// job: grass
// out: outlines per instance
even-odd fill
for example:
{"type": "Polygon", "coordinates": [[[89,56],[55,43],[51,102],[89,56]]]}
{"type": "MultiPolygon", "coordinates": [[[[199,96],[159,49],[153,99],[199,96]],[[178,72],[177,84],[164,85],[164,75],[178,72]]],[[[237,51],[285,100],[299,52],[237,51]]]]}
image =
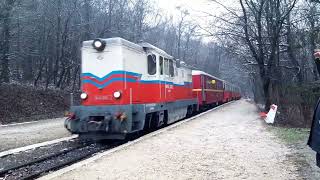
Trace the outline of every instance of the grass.
{"type": "Polygon", "coordinates": [[[275,127],[270,127],[269,129],[277,136],[283,141],[288,144],[294,144],[303,142],[307,140],[309,136],[310,130],[309,128],[293,128],[275,127]]]}

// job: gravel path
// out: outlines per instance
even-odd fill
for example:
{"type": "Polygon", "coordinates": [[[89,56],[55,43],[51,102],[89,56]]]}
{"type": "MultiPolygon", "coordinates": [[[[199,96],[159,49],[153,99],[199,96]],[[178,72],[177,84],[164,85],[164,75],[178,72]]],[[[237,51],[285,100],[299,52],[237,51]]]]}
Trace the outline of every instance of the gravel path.
{"type": "Polygon", "coordinates": [[[126,148],[103,157],[97,160],[93,163],[86,164],[77,169],[66,173],[56,178],[57,180],[82,179],[254,179],[252,180],[261,179],[301,179],[298,174],[296,165],[287,158],[292,152],[267,130],[257,115],[257,110],[255,106],[243,100],[241,100],[214,111],[194,120],[160,134],[144,140],[126,148]]]}
{"type": "Polygon", "coordinates": [[[57,118],[59,119],[54,119],[39,121],[34,123],[17,125],[9,126],[0,126],[0,152],[6,150],[24,146],[56,139],[70,136],[70,133],[65,129],[63,124],[64,122],[64,118],[57,118]]]}

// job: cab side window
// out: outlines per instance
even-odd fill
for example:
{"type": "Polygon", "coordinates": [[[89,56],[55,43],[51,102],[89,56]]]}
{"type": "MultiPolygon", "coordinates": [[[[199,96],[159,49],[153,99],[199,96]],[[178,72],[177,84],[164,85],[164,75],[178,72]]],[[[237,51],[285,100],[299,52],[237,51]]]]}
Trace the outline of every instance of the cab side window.
{"type": "Polygon", "coordinates": [[[157,69],[156,62],[156,57],[153,53],[152,55],[148,55],[147,59],[148,63],[148,74],[151,75],[155,75],[156,73],[156,67],[157,69]]]}
{"type": "Polygon", "coordinates": [[[164,71],[164,60],[162,56],[161,55],[159,59],[160,71],[160,75],[163,75],[164,71]]]}

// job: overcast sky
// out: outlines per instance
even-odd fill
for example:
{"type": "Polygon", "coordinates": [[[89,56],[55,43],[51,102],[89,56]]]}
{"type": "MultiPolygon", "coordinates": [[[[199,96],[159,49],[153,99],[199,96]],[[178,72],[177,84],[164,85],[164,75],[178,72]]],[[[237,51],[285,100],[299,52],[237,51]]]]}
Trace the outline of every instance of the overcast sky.
{"type": "Polygon", "coordinates": [[[205,0],[158,0],[160,7],[168,11],[169,13],[174,14],[174,12],[177,6],[180,6],[196,10],[201,11],[201,10],[205,10],[209,11],[212,10],[208,7],[213,5],[211,4],[214,4],[209,1],[205,0]]]}
{"type": "Polygon", "coordinates": [[[210,2],[210,0],[157,0],[158,3],[160,8],[167,12],[168,15],[177,16],[179,15],[179,11],[177,9],[178,6],[182,7],[184,9],[188,9],[189,13],[194,17],[200,17],[204,15],[203,11],[204,12],[212,13],[214,14],[215,12],[213,11],[219,11],[221,8],[214,3],[210,2]]]}
{"type": "MultiPolygon", "coordinates": [[[[176,7],[180,6],[181,7],[188,10],[190,14],[190,19],[191,17],[193,22],[198,24],[203,28],[207,27],[210,23],[211,20],[212,22],[213,17],[209,17],[207,13],[218,16],[226,10],[221,6],[209,0],[155,0],[155,2],[159,4],[159,7],[164,10],[163,11],[167,13],[168,16],[179,17],[180,12],[178,11],[176,7]]],[[[222,4],[229,6],[237,0],[219,0],[219,2],[224,3],[222,4]]]]}

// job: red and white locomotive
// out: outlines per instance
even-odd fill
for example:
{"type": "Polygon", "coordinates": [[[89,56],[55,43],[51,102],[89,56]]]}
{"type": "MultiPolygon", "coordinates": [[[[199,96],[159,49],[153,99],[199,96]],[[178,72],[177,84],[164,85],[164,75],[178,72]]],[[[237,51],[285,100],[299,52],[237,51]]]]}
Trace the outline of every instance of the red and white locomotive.
{"type": "Polygon", "coordinates": [[[193,114],[205,106],[219,104],[232,100],[240,98],[239,91],[235,92],[236,89],[225,89],[228,83],[203,72],[199,71],[193,71],[186,65],[178,63],[174,58],[162,50],[148,43],[144,43],[136,44],[120,38],[111,38],[107,39],[98,39],[91,41],[84,41],[82,49],[82,71],[81,78],[82,84],[81,105],[71,107],[69,117],[65,120],[65,125],[68,130],[74,133],[93,138],[112,139],[123,139],[129,134],[147,129],[157,128],[167,124],[170,124],[193,114]]]}

